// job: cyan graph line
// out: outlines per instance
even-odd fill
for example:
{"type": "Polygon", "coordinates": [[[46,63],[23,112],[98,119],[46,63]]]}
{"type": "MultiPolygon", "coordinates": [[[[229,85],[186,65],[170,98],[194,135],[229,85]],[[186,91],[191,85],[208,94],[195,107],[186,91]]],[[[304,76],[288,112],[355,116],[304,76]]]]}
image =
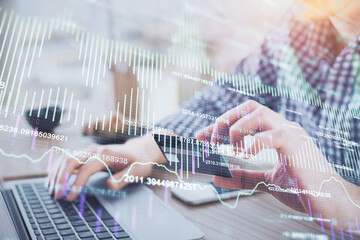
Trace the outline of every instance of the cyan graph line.
{"type": "MultiPolygon", "coordinates": [[[[141,166],[150,165],[155,165],[163,168],[167,171],[176,175],[180,183],[185,183],[180,177],[177,172],[170,169],[165,166],[165,165],[154,162],[145,162],[147,163],[136,162],[132,163],[128,169],[126,174],[125,174],[119,179],[115,179],[112,174],[110,169],[106,163],[96,156],[92,156],[85,161],[82,161],[76,157],[59,147],[54,146],[45,152],[44,152],[42,156],[36,159],[32,158],[26,154],[22,154],[18,155],[17,154],[7,153],[0,148],[0,152],[3,156],[7,157],[11,157],[19,159],[21,158],[25,158],[34,163],[40,162],[46,155],[50,153],[52,149],[56,149],[62,151],[63,153],[79,162],[79,164],[84,164],[88,163],[91,159],[96,159],[102,163],[105,167],[109,173],[111,178],[115,182],[121,182],[129,173],[135,165],[143,165],[141,166]]],[[[282,192],[290,192],[291,190],[290,188],[284,189],[279,186],[275,184],[267,183],[263,181],[257,183],[253,189],[249,193],[239,192],[233,205],[227,203],[222,200],[221,197],[213,186],[210,185],[202,186],[198,184],[195,185],[202,190],[210,188],[216,193],[219,200],[222,204],[232,209],[236,208],[240,197],[242,195],[248,196],[253,195],[257,188],[261,185],[268,187],[274,187],[278,188],[282,192]]],[[[355,207],[360,208],[360,205],[357,204],[352,200],[343,183],[332,176],[328,179],[321,182],[319,189],[316,193],[319,193],[312,196],[318,197],[322,189],[324,183],[329,183],[327,182],[334,181],[340,183],[344,190],[348,198],[355,207]]]]}

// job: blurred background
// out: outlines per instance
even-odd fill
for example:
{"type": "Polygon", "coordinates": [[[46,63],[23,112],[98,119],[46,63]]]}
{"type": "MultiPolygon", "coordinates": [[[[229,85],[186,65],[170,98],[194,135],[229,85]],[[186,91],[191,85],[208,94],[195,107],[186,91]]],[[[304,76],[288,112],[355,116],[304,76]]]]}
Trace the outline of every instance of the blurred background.
{"type": "MultiPolygon", "coordinates": [[[[96,103],[96,108],[88,108],[87,113],[92,112],[100,118],[105,109],[116,109],[116,102],[123,103],[123,94],[130,95],[130,89],[138,86],[139,79],[138,72],[142,72],[143,65],[134,68],[123,61],[112,61],[109,68],[97,75],[92,73],[96,65],[105,64],[94,60],[105,54],[106,41],[117,41],[126,44],[143,49],[143,53],[176,54],[190,54],[192,59],[200,59],[219,71],[231,72],[238,62],[255,48],[292,4],[294,1],[282,0],[275,1],[265,0],[248,1],[244,0],[208,1],[201,0],[189,1],[178,0],[168,1],[163,0],[147,1],[143,0],[129,1],[108,0],[104,1],[50,1],[2,0],[2,31],[5,32],[7,25],[17,24],[16,29],[19,30],[21,19],[25,21],[22,31],[25,35],[26,21],[30,22],[22,57],[20,53],[21,41],[15,51],[16,31],[12,40],[10,30],[5,40],[5,34],[0,35],[0,41],[5,45],[0,62],[4,77],[12,70],[7,86],[11,86],[17,67],[10,65],[12,54],[23,63],[26,53],[28,57],[22,79],[20,95],[15,111],[22,111],[20,106],[25,101],[26,109],[31,107],[32,93],[36,91],[35,102],[43,94],[43,105],[47,104],[46,100],[52,87],[51,103],[56,101],[57,86],[62,86],[57,102],[62,105],[64,94],[64,89],[68,88],[66,97],[70,99],[70,93],[76,91],[73,97],[73,103],[80,100],[90,106],[96,103]],[[87,47],[87,62],[92,57],[93,64],[84,64],[84,51],[87,47]],[[12,48],[5,63],[6,47],[12,48]],[[86,81],[96,82],[90,86],[86,86],[86,81]],[[79,55],[79,47],[83,53],[79,55]],[[27,91],[27,99],[23,101],[27,91]]],[[[169,64],[163,72],[162,76],[147,97],[151,103],[150,112],[155,111],[157,121],[176,109],[181,102],[190,97],[205,84],[193,81],[185,83],[171,72],[183,72],[195,77],[211,80],[208,74],[204,75],[196,71],[169,64]],[[166,105],[160,103],[165,99],[166,105]]],[[[23,66],[19,66],[16,85],[20,84],[21,72],[23,66]]],[[[9,105],[14,106],[16,98],[14,93],[9,105]]],[[[10,98],[8,89],[6,98],[10,98]]]]}

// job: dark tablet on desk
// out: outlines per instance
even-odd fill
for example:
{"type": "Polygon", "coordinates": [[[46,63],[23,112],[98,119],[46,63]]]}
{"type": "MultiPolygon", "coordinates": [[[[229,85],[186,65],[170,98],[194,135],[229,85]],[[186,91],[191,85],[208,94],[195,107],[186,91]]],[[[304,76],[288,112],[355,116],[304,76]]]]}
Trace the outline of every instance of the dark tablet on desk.
{"type": "Polygon", "coordinates": [[[186,171],[191,174],[201,173],[206,174],[219,176],[223,177],[232,178],[231,172],[230,172],[227,164],[222,156],[214,153],[213,148],[208,142],[199,141],[195,139],[176,136],[154,134],[153,137],[169,164],[171,168],[177,170],[181,172],[186,171]]]}

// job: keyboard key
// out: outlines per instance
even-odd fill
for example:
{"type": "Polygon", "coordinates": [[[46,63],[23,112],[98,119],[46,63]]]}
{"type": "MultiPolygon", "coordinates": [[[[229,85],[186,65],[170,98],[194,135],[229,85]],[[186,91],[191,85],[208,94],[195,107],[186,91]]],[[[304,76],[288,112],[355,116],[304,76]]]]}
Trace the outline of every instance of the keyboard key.
{"type": "Polygon", "coordinates": [[[95,221],[91,221],[93,222],[88,222],[88,225],[91,227],[95,227],[99,225],[101,226],[102,225],[101,222],[95,221]]]}
{"type": "Polygon", "coordinates": [[[97,197],[91,196],[87,196],[86,199],[88,203],[92,206],[96,208],[101,206],[100,205],[100,204],[96,198],[97,197]]]}
{"type": "Polygon", "coordinates": [[[41,235],[40,231],[38,230],[34,230],[34,234],[37,236],[41,235]]]}
{"type": "Polygon", "coordinates": [[[102,232],[104,233],[99,233],[95,235],[100,239],[105,239],[113,237],[107,232],[102,232]]]}
{"type": "Polygon", "coordinates": [[[64,229],[59,231],[61,236],[74,235],[74,233],[72,229],[64,229]]]}
{"type": "Polygon", "coordinates": [[[39,224],[48,223],[50,221],[48,217],[44,218],[37,219],[37,221],[39,224]]]}
{"type": "Polygon", "coordinates": [[[119,232],[115,232],[114,235],[115,238],[120,239],[127,237],[129,237],[129,236],[125,231],[121,231],[119,232]]]}
{"type": "Polygon", "coordinates": [[[89,231],[87,232],[82,232],[78,233],[78,234],[80,238],[93,237],[93,234],[89,231]]]}
{"type": "Polygon", "coordinates": [[[76,211],[72,211],[66,212],[65,210],[65,214],[68,218],[73,217],[78,217],[79,215],[76,211]]]}
{"type": "Polygon", "coordinates": [[[56,218],[58,219],[53,219],[54,223],[57,224],[67,223],[66,219],[64,218],[56,218]]]}
{"type": "Polygon", "coordinates": [[[50,209],[57,208],[59,207],[55,204],[49,204],[45,206],[47,207],[45,208],[50,209]]]}
{"type": "Polygon", "coordinates": [[[94,227],[92,228],[95,233],[100,233],[107,232],[107,229],[102,226],[98,226],[100,227],[94,227]]]}
{"type": "Polygon", "coordinates": [[[37,240],[43,240],[45,239],[41,236],[37,236],[37,240]]]}
{"type": "Polygon", "coordinates": [[[32,210],[33,209],[34,210],[38,208],[43,208],[41,204],[37,203],[38,204],[30,204],[32,210]]]}
{"type": "Polygon", "coordinates": [[[47,235],[45,236],[45,240],[60,240],[60,237],[56,234],[50,234],[52,235],[47,235]]]}
{"type": "Polygon", "coordinates": [[[89,222],[96,221],[97,221],[98,218],[94,215],[92,216],[85,216],[84,219],[89,222]]]}
{"type": "Polygon", "coordinates": [[[54,219],[63,218],[64,217],[63,214],[59,213],[61,214],[51,214],[51,218],[54,219]]]}
{"type": "Polygon", "coordinates": [[[69,236],[65,236],[64,235],[63,240],[76,240],[79,238],[75,235],[71,235],[69,236]]]}
{"type": "Polygon", "coordinates": [[[40,228],[43,229],[53,228],[53,227],[52,223],[42,223],[44,224],[40,224],[40,228]]]}
{"type": "Polygon", "coordinates": [[[48,235],[56,233],[56,230],[53,228],[47,228],[49,229],[45,229],[42,231],[44,235],[48,235]]]}
{"type": "Polygon", "coordinates": [[[61,213],[60,209],[56,208],[52,208],[54,209],[50,209],[49,208],[48,213],[52,214],[61,213]]]}
{"type": "Polygon", "coordinates": [[[41,199],[44,200],[50,200],[53,198],[51,196],[47,195],[40,195],[41,199]]]}
{"type": "Polygon", "coordinates": [[[32,225],[32,229],[34,229],[34,230],[38,228],[36,224],[32,224],[31,227],[32,225]]]}
{"type": "Polygon", "coordinates": [[[76,215],[77,216],[71,216],[67,218],[71,221],[76,221],[81,219],[80,216],[76,215]]]}
{"type": "Polygon", "coordinates": [[[41,213],[45,213],[45,211],[42,207],[40,208],[36,208],[31,211],[34,211],[32,212],[36,214],[41,213]]]}
{"type": "Polygon", "coordinates": [[[89,237],[88,238],[84,238],[81,240],[98,240],[94,237],[89,237]]]}
{"type": "Polygon", "coordinates": [[[112,227],[116,226],[119,230],[122,229],[119,225],[115,220],[106,220],[104,221],[103,221],[105,225],[109,227],[109,228],[112,227]]]}
{"type": "Polygon", "coordinates": [[[84,226],[79,226],[75,227],[75,231],[78,232],[90,231],[90,230],[87,226],[83,225],[84,226]]]}
{"type": "Polygon", "coordinates": [[[50,200],[43,201],[44,204],[47,205],[51,205],[56,203],[56,201],[52,199],[50,200]]]}
{"type": "Polygon", "coordinates": [[[70,229],[70,225],[66,223],[67,224],[60,224],[56,226],[57,228],[57,229],[61,230],[66,229],[70,229]]]}
{"type": "Polygon", "coordinates": [[[83,221],[81,220],[73,220],[72,222],[71,220],[71,224],[75,227],[77,226],[81,226],[85,225],[83,221]]]}
{"type": "Polygon", "coordinates": [[[39,214],[34,214],[36,219],[40,218],[44,218],[47,217],[47,214],[45,213],[37,213],[39,214]]]}
{"type": "MultiPolygon", "coordinates": [[[[27,197],[27,199],[30,203],[31,200],[31,202],[35,201],[39,201],[39,198],[36,196],[31,196],[27,197]]],[[[35,194],[34,192],[33,194],[35,194]]]]}
{"type": "Polygon", "coordinates": [[[108,212],[107,210],[103,209],[102,214],[102,218],[101,216],[102,220],[112,220],[113,218],[108,212]]]}

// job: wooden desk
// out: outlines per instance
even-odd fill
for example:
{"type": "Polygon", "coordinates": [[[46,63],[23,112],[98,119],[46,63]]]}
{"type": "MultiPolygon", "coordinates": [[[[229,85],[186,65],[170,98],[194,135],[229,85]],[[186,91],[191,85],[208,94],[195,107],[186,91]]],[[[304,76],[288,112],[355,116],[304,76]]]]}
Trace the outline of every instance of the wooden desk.
{"type": "MultiPolygon", "coordinates": [[[[280,217],[289,215],[302,216],[307,216],[288,208],[269,195],[261,193],[246,197],[241,197],[236,208],[232,209],[223,205],[218,202],[195,207],[191,207],[170,196],[170,191],[168,191],[168,204],[184,215],[203,231],[206,235],[205,239],[291,239],[284,236],[284,234],[295,232],[321,234],[321,227],[313,222],[301,220],[291,220],[280,217]]],[[[29,155],[32,159],[37,159],[43,155],[46,150],[52,146],[52,140],[37,138],[32,151],[33,137],[21,135],[14,137],[12,133],[0,131],[1,147],[3,153],[19,155],[25,153],[29,155]]],[[[47,154],[42,160],[35,164],[23,157],[18,158],[1,156],[0,161],[0,177],[13,177],[21,175],[40,174],[46,174],[49,156],[47,154]]],[[[56,142],[57,146],[65,148],[71,146],[71,149],[81,149],[91,144],[91,139],[82,137],[80,133],[80,128],[68,127],[59,127],[56,132],[68,136],[68,142],[56,142]]],[[[16,122],[17,116],[5,118],[1,117],[1,124],[7,124],[12,125],[16,122]]],[[[153,187],[155,194],[164,200],[164,187],[153,187]]],[[[166,173],[164,169],[156,169],[153,176],[161,178],[166,173]]],[[[20,118],[19,127],[30,128],[22,116],[20,118]]],[[[199,176],[204,181],[209,180],[209,176],[199,176]]],[[[235,205],[235,200],[228,200],[227,203],[231,205],[235,205]]],[[[54,158],[61,157],[59,153],[54,153],[54,158]]],[[[176,177],[171,174],[168,174],[170,180],[176,177]]],[[[326,232],[331,240],[331,231],[326,231],[326,232]]],[[[341,239],[340,234],[337,233],[335,237],[341,239]]],[[[349,235],[345,234],[346,239],[349,239],[349,235]]]]}

